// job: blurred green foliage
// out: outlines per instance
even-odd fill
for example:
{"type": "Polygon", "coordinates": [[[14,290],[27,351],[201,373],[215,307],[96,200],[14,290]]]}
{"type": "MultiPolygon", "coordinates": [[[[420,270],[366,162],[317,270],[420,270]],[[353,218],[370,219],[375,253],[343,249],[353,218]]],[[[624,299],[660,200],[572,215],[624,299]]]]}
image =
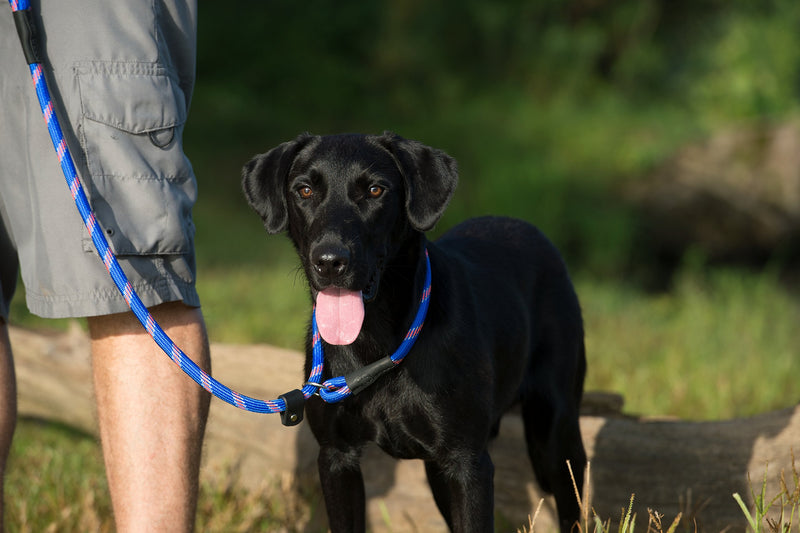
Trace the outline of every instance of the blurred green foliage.
{"type": "Polygon", "coordinates": [[[723,126],[745,122],[778,120],[797,111],[800,53],[800,6],[795,2],[620,0],[521,1],[447,0],[432,3],[413,0],[333,3],[315,0],[301,4],[279,0],[266,2],[244,1],[235,10],[219,11],[201,6],[198,82],[186,139],[206,195],[230,201],[224,208],[243,205],[238,189],[239,169],[248,158],[304,131],[319,133],[354,131],[373,133],[388,129],[448,151],[460,161],[461,185],[442,227],[471,215],[489,212],[521,216],[541,226],[565,252],[572,267],[612,276],[628,261],[636,219],[619,197],[618,184],[641,176],[682,144],[723,126]]]}

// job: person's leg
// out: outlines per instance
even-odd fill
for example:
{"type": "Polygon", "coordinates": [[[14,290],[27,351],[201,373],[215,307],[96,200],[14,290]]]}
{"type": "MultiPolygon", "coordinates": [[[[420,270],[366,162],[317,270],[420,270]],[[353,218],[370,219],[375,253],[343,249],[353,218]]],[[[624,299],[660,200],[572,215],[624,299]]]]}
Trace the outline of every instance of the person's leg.
{"type": "Polygon", "coordinates": [[[4,320],[0,316],[0,532],[3,532],[4,516],[3,482],[5,478],[5,472],[6,462],[9,454],[17,417],[16,390],[16,385],[13,361],[7,326],[4,320]]]}
{"type": "MultiPolygon", "coordinates": [[[[117,528],[119,532],[191,531],[194,525],[198,488],[198,477],[203,436],[210,396],[170,360],[149,336],[131,312],[89,318],[94,379],[101,439],[117,528]]],[[[208,342],[201,310],[179,303],[168,303],[150,309],[156,320],[181,349],[206,371],[210,365],[208,342]]]]}

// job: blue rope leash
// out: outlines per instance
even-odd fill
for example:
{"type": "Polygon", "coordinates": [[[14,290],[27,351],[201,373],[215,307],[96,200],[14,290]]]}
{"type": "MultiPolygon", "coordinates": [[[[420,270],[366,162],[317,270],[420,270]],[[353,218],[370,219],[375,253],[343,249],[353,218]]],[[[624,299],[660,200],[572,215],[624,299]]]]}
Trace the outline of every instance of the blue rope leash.
{"type": "MultiPolygon", "coordinates": [[[[135,291],[110,248],[90,206],[62,132],[49,92],[42,67],[40,46],[28,0],[9,0],[17,29],[34,84],[38,100],[54,147],[73,199],[98,253],[116,286],[139,321],[161,349],[190,377],[204,389],[220,399],[243,410],[259,413],[281,413],[285,424],[297,424],[302,418],[302,402],[318,392],[326,402],[336,402],[352,394],[347,376],[339,377],[320,383],[324,364],[324,357],[321,339],[316,327],[316,317],[312,314],[313,330],[312,368],[309,379],[300,391],[292,391],[274,400],[264,401],[241,394],[220,383],[199,367],[175,344],[154,319],[135,291]]],[[[411,329],[398,350],[390,358],[393,365],[399,363],[408,352],[419,334],[427,311],[430,289],[430,264],[426,251],[427,270],[426,285],[415,320],[411,329]]]]}

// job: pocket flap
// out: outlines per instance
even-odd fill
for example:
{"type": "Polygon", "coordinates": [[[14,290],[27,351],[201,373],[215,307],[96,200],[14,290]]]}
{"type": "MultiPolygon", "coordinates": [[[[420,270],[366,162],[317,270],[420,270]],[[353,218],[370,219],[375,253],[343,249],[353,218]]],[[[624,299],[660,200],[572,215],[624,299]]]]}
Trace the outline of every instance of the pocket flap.
{"type": "Polygon", "coordinates": [[[166,129],[183,124],[187,117],[186,97],[178,85],[166,73],[140,72],[121,72],[117,69],[98,71],[88,69],[78,74],[84,117],[129,133],[140,134],[166,129]]]}
{"type": "Polygon", "coordinates": [[[126,63],[105,63],[81,66],[77,71],[83,117],[80,124],[80,137],[88,173],[85,180],[90,202],[117,255],[168,254],[190,253],[194,232],[190,213],[196,197],[196,183],[191,166],[183,151],[182,134],[186,117],[186,96],[176,81],[165,73],[164,69],[148,64],[126,63]]]}

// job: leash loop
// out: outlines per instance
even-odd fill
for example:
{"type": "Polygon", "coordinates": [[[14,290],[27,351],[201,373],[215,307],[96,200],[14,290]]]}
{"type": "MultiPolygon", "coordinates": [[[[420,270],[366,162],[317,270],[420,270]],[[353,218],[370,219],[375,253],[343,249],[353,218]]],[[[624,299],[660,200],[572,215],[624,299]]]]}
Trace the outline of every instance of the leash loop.
{"type": "MultiPolygon", "coordinates": [[[[410,351],[421,331],[426,317],[430,299],[432,277],[429,253],[425,249],[426,271],[425,282],[416,315],[411,326],[397,350],[390,356],[385,357],[347,374],[324,381],[319,389],[319,394],[323,400],[329,403],[335,403],[351,395],[359,392],[371,384],[381,376],[399,364],[410,351]]],[[[321,361],[323,349],[314,311],[312,315],[312,340],[314,353],[318,352],[321,361]]],[[[318,382],[319,378],[310,377],[309,381],[318,382]]]]}

